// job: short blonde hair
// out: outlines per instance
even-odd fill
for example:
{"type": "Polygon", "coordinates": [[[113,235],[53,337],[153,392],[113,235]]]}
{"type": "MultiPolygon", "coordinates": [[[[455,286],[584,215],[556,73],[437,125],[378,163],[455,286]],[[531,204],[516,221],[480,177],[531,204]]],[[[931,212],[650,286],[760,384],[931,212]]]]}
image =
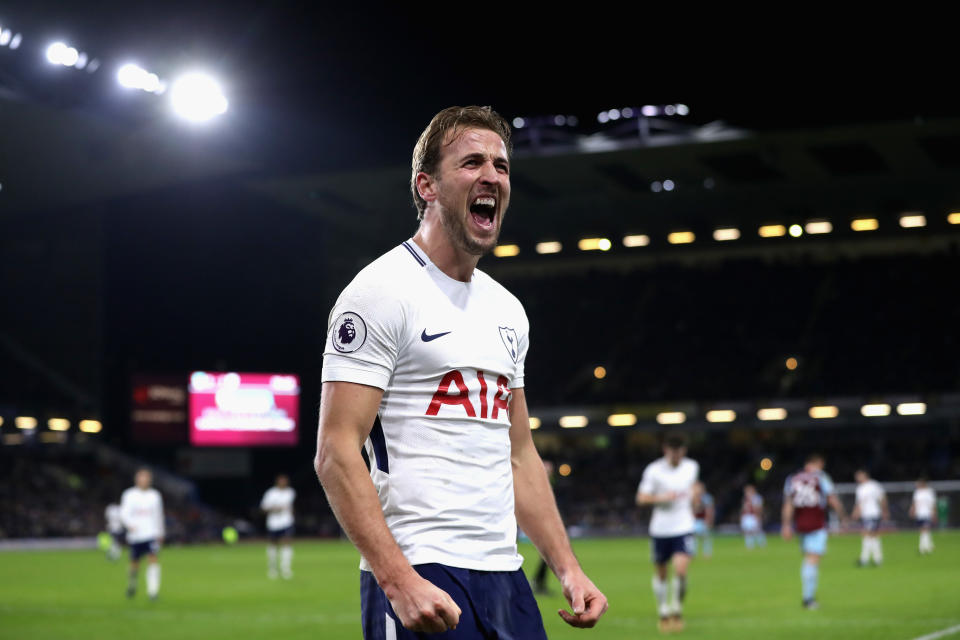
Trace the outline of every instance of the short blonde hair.
{"type": "Polygon", "coordinates": [[[417,188],[417,175],[421,172],[433,175],[439,165],[442,155],[442,149],[447,132],[469,128],[488,129],[498,134],[506,146],[508,158],[512,152],[510,127],[504,118],[488,106],[455,106],[447,108],[436,114],[420,136],[414,148],[412,160],[411,189],[413,201],[418,213],[418,219],[422,220],[427,203],[420,195],[417,188]]]}

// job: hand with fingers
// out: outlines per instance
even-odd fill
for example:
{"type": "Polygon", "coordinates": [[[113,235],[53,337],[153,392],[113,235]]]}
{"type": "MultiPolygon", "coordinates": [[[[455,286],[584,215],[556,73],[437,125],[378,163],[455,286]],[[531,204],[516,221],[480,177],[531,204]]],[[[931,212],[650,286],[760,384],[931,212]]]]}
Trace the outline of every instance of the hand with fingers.
{"type": "Polygon", "coordinates": [[[558,615],[568,624],[574,627],[585,628],[592,628],[608,608],[607,598],[603,594],[582,571],[577,571],[571,575],[564,576],[561,582],[563,593],[572,608],[572,614],[565,610],[558,610],[558,615]]]}
{"type": "Polygon", "coordinates": [[[462,610],[447,593],[427,580],[414,573],[401,585],[387,593],[388,598],[403,627],[414,632],[437,633],[457,628],[462,610]]]}

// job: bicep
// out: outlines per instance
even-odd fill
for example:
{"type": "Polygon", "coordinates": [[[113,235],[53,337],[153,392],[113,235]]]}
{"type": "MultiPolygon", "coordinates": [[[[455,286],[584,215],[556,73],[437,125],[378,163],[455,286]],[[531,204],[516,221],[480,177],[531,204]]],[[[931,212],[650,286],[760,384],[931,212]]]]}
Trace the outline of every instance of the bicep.
{"type": "Polygon", "coordinates": [[[373,426],[383,395],[383,390],[372,386],[347,382],[325,382],[322,386],[318,432],[318,453],[324,448],[340,444],[355,446],[358,451],[368,436],[373,426]]]}

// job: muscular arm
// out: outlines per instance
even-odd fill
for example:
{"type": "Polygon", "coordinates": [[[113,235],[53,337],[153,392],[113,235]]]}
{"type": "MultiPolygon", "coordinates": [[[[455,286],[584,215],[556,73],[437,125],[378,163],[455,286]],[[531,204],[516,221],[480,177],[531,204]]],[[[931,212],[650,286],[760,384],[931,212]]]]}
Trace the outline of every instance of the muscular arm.
{"type": "Polygon", "coordinates": [[[845,510],[839,498],[836,493],[832,493],[827,496],[828,505],[834,510],[841,522],[845,522],[847,518],[845,510]]]}
{"type": "Polygon", "coordinates": [[[584,574],[573,552],[557,508],[552,490],[530,433],[529,418],[523,388],[512,389],[513,395],[510,407],[510,420],[511,460],[513,472],[516,516],[519,525],[529,537],[562,584],[564,593],[573,610],[573,614],[563,610],[557,612],[568,624],[578,627],[593,627],[607,608],[607,599],[584,574]]]}
{"type": "Polygon", "coordinates": [[[789,496],[785,495],[783,505],[781,512],[781,534],[786,539],[790,539],[792,536],[792,519],[793,521],[794,508],[789,496]]]}
{"type": "Polygon", "coordinates": [[[335,515],[350,539],[370,565],[379,584],[392,604],[404,627],[414,631],[439,632],[456,627],[461,611],[447,593],[420,577],[407,560],[387,527],[376,491],[360,452],[375,420],[383,392],[375,387],[344,382],[328,382],[323,384],[316,457],[314,462],[317,475],[335,515]]]}

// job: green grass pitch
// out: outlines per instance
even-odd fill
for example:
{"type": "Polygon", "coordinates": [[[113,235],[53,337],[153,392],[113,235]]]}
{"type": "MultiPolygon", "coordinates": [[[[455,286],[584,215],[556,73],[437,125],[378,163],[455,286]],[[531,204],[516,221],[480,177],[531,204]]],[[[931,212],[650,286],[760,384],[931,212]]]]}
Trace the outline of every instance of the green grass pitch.
{"type": "MultiPolygon", "coordinates": [[[[292,581],[267,581],[263,544],[251,543],[226,546],[168,547],[162,551],[163,585],[159,601],[149,602],[141,590],[133,601],[124,598],[125,562],[110,563],[100,552],[84,551],[0,553],[0,639],[72,639],[197,640],[267,638],[326,640],[360,637],[357,554],[347,542],[297,542],[292,581]]],[[[747,551],[739,538],[716,538],[713,559],[695,559],[691,568],[686,612],[687,628],[680,636],[692,639],[784,638],[906,640],[960,624],[960,532],[935,533],[936,552],[928,557],[916,554],[916,533],[908,532],[884,536],[885,564],[879,568],[854,568],[860,539],[853,535],[833,537],[821,571],[820,611],[801,610],[797,543],[770,538],[768,548],[747,551]]],[[[550,638],[612,639],[657,637],[646,539],[575,540],[574,547],[585,569],[610,599],[610,610],[593,631],[569,629],[555,613],[564,604],[552,577],[553,595],[539,599],[550,638]]],[[[533,571],[537,558],[530,545],[523,545],[526,571],[533,571]]]]}

